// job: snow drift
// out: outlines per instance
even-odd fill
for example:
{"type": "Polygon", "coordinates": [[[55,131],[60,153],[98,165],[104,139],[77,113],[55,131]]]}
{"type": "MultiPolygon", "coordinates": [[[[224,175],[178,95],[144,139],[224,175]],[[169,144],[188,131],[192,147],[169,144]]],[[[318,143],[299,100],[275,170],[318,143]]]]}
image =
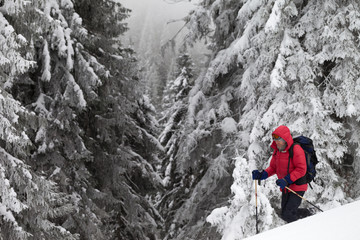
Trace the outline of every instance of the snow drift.
{"type": "Polygon", "coordinates": [[[277,240],[281,236],[287,236],[293,240],[314,239],[325,239],[329,240],[348,239],[360,239],[360,230],[359,226],[360,218],[360,200],[352,203],[344,205],[340,207],[326,211],[304,219],[267,231],[245,239],[250,240],[273,240],[271,239],[277,240]]]}

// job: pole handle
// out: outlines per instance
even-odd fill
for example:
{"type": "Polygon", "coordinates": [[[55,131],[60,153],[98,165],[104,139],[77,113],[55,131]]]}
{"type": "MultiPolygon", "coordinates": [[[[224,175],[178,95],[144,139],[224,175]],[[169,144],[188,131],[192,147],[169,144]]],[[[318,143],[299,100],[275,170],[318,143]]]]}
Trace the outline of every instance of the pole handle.
{"type": "Polygon", "coordinates": [[[256,234],[260,233],[259,232],[258,225],[258,207],[257,192],[257,185],[258,181],[257,183],[258,180],[255,180],[255,192],[256,208],[256,234]]]}

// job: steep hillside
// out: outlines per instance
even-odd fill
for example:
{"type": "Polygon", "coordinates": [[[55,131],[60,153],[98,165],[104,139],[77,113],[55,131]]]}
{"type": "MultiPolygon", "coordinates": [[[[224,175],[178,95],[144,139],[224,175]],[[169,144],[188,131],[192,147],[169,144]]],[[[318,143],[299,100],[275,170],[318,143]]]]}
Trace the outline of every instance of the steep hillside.
{"type": "MultiPolygon", "coordinates": [[[[161,203],[160,211],[167,217],[165,239],[218,239],[213,226],[223,235],[226,222],[223,218],[211,226],[204,220],[213,209],[229,206],[228,221],[232,221],[240,211],[244,211],[244,236],[252,235],[254,230],[250,227],[254,212],[245,210],[252,197],[249,181],[251,169],[265,169],[271,154],[271,132],[279,125],[287,125],[294,135],[303,135],[311,137],[315,144],[319,160],[318,175],[311,191],[307,192],[307,197],[329,208],[346,203],[359,195],[359,156],[357,147],[359,143],[359,98],[358,77],[360,73],[359,62],[359,43],[357,39],[359,32],[359,3],[339,1],[267,1],[203,0],[189,18],[189,27],[192,31],[187,40],[205,39],[214,53],[207,69],[195,82],[186,101],[186,115],[173,133],[178,136],[175,146],[176,154],[165,156],[164,162],[172,162],[170,183],[168,193],[161,203]],[[241,162],[241,170],[236,179],[232,177],[236,161],[243,158],[247,159],[241,162]],[[234,180],[244,189],[244,195],[240,195],[231,188],[234,180]]],[[[275,190],[274,183],[270,181],[264,189],[262,214],[267,221],[261,222],[261,230],[275,227],[281,223],[272,209],[278,208],[279,192],[275,190]]]]}
{"type": "MultiPolygon", "coordinates": [[[[360,219],[358,212],[360,208],[360,201],[357,201],[316,215],[276,228],[266,232],[264,232],[252,237],[246,238],[248,240],[259,240],[263,239],[272,240],[279,239],[284,233],[288,236],[295,240],[310,239],[327,239],[331,240],[344,239],[357,239],[360,233],[360,230],[357,224],[360,219]]],[[[227,239],[237,239],[235,234],[227,239]]]]}

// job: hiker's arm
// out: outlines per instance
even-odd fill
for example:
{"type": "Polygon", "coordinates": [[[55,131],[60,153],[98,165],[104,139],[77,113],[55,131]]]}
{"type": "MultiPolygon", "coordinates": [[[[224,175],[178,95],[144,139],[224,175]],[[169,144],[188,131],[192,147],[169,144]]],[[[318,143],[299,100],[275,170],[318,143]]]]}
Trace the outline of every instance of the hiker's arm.
{"type": "Polygon", "coordinates": [[[270,166],[264,170],[268,173],[268,177],[269,177],[275,174],[276,172],[276,163],[274,155],[273,155],[270,162],[270,166]]]}
{"type": "Polygon", "coordinates": [[[305,175],[307,168],[306,163],[305,154],[301,147],[302,146],[296,145],[294,147],[294,154],[293,159],[294,169],[290,174],[290,178],[293,182],[302,177],[305,175]]]}

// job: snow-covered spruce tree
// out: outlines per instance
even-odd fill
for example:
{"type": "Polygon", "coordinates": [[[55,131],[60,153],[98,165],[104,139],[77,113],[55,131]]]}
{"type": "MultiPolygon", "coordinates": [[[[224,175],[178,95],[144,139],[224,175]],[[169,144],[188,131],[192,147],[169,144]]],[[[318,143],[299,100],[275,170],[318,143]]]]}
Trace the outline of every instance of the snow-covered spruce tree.
{"type": "MultiPolygon", "coordinates": [[[[87,105],[85,93],[90,95],[92,90],[99,82],[91,71],[90,64],[82,59],[86,58],[80,53],[81,43],[75,42],[72,34],[84,36],[87,32],[81,25],[81,18],[74,11],[72,2],[42,1],[34,1],[25,6],[21,6],[13,12],[9,12],[9,17],[13,19],[24,19],[24,21],[16,21],[12,24],[16,30],[26,36],[31,43],[28,50],[33,53],[33,58],[39,64],[28,76],[19,76],[13,87],[13,94],[29,108],[37,113],[39,117],[43,119],[37,127],[33,129],[31,139],[36,145],[37,149],[33,155],[31,164],[33,168],[46,173],[49,178],[57,182],[63,192],[76,198],[77,212],[62,219],[62,224],[73,232],[80,233],[83,238],[95,237],[102,238],[101,232],[98,226],[101,222],[94,213],[95,207],[85,202],[89,200],[82,189],[91,189],[88,185],[89,175],[84,165],[86,160],[91,160],[90,152],[86,148],[81,135],[81,130],[76,119],[79,114],[87,105]],[[89,64],[83,76],[91,76],[84,84],[90,87],[86,88],[82,85],[81,79],[75,79],[76,75],[74,65],[82,61],[83,65],[89,64]],[[92,221],[83,221],[84,216],[92,221]],[[24,78],[31,78],[24,84],[24,78]],[[23,89],[27,94],[22,95],[23,89]]],[[[83,70],[80,65],[78,69],[83,70]]]]}
{"type": "Polygon", "coordinates": [[[137,81],[133,71],[135,67],[131,49],[123,49],[117,37],[126,30],[126,25],[121,22],[130,12],[115,1],[53,1],[33,1],[19,6],[10,1],[5,1],[4,10],[16,32],[21,33],[28,42],[26,49],[30,59],[36,61],[36,67],[22,75],[18,74],[9,85],[14,96],[22,103],[35,112],[39,118],[38,125],[31,127],[29,137],[36,147],[30,162],[33,168],[44,173],[58,184],[62,192],[73,197],[77,211],[57,220],[69,231],[80,234],[81,239],[138,239],[153,238],[156,233],[156,223],[161,219],[148,201],[147,193],[151,191],[156,193],[156,175],[152,164],[156,165],[156,155],[147,149],[162,149],[153,135],[156,123],[151,114],[151,105],[136,90],[137,81]]]}
{"type": "Polygon", "coordinates": [[[0,212],[0,220],[1,224],[0,239],[78,239],[77,235],[72,234],[55,222],[67,215],[75,212],[74,203],[70,196],[59,192],[54,182],[44,177],[40,171],[36,172],[27,165],[30,154],[35,148],[29,137],[30,129],[36,127],[39,120],[34,113],[28,111],[8,92],[18,77],[27,72],[35,63],[27,52],[29,43],[24,36],[16,32],[11,23],[12,18],[8,14],[16,10],[18,6],[12,2],[5,2],[0,9],[0,54],[1,58],[0,63],[0,119],[1,124],[0,129],[0,189],[1,193],[0,212]]]}
{"type": "Polygon", "coordinates": [[[173,107],[174,103],[184,100],[187,96],[194,82],[193,78],[194,76],[193,74],[194,64],[190,56],[185,49],[179,52],[179,56],[176,60],[176,68],[173,74],[175,77],[170,79],[167,83],[163,94],[162,103],[163,113],[162,111],[163,118],[159,121],[166,121],[170,118],[169,114],[173,114],[173,107]]]}
{"type": "MultiPolygon", "coordinates": [[[[146,97],[142,97],[136,69],[132,50],[123,48],[116,36],[124,31],[120,22],[113,26],[106,23],[114,8],[99,9],[94,11],[100,18],[94,18],[94,14],[84,12],[80,15],[85,19],[93,21],[104,18],[101,28],[113,34],[107,34],[101,31],[99,35],[103,37],[97,44],[102,48],[106,49],[106,53],[94,51],[99,61],[109,73],[102,86],[98,90],[98,99],[90,103],[88,109],[81,117],[87,137],[87,144],[94,156],[94,161],[88,164],[89,169],[95,177],[98,187],[107,194],[100,199],[107,211],[111,213],[112,221],[116,224],[115,233],[108,232],[107,239],[137,239],[156,238],[158,223],[161,223],[161,218],[157,213],[152,203],[160,185],[158,177],[155,173],[155,166],[159,163],[157,159],[157,152],[163,149],[154,136],[156,132],[156,122],[153,116],[155,110],[146,97]],[[103,13],[109,10],[109,14],[103,13]]],[[[77,6],[80,10],[93,5],[95,2],[77,6]]],[[[89,30],[93,25],[88,25],[89,30]]]]}
{"type": "MultiPolygon", "coordinates": [[[[218,201],[212,198],[211,193],[216,186],[207,184],[210,178],[224,182],[230,187],[229,181],[231,177],[228,172],[225,154],[220,153],[217,157],[213,152],[222,151],[227,149],[217,149],[213,144],[222,134],[220,130],[222,124],[217,124],[216,129],[211,137],[211,124],[215,124],[216,114],[213,110],[213,119],[209,119],[209,125],[208,130],[196,132],[190,137],[186,136],[188,126],[187,121],[189,101],[188,94],[191,89],[189,85],[193,83],[191,79],[193,68],[189,55],[185,53],[178,58],[178,77],[168,83],[166,94],[167,104],[171,107],[166,111],[165,118],[167,120],[164,130],[160,136],[160,142],[165,146],[166,156],[163,161],[164,165],[164,182],[165,186],[171,189],[163,198],[159,207],[164,216],[167,216],[166,220],[165,239],[175,239],[180,236],[184,236],[179,227],[184,226],[191,226],[195,222],[197,218],[203,216],[202,209],[196,209],[193,203],[205,205],[218,201]],[[199,134],[204,137],[198,150],[193,144],[197,141],[191,137],[198,137],[199,134]],[[217,158],[214,164],[208,167],[208,162],[214,156],[217,158]],[[193,157],[194,163],[185,162],[189,157],[193,157]],[[184,204],[181,202],[186,198],[191,198],[184,204]],[[194,147],[194,152],[188,151],[188,147],[190,148],[194,147]],[[211,197],[209,199],[204,198],[204,194],[211,197]],[[214,149],[209,151],[205,153],[208,149],[214,149]],[[185,138],[188,142],[184,143],[185,138]],[[189,153],[194,156],[188,156],[189,153]]],[[[233,130],[236,129],[235,122],[229,118],[223,122],[227,122],[225,135],[231,135],[233,130]]],[[[214,190],[220,192],[229,192],[228,188],[214,190]]],[[[202,236],[197,234],[191,237],[201,239],[202,236]]],[[[223,111],[227,110],[225,105],[223,111]]]]}
{"type": "MultiPolygon", "coordinates": [[[[214,51],[214,56],[205,75],[198,78],[190,94],[188,117],[184,127],[185,131],[181,134],[177,156],[183,160],[179,167],[184,172],[191,169],[192,173],[202,171],[198,179],[194,176],[187,198],[175,214],[174,232],[178,234],[173,240],[204,234],[204,228],[195,227],[201,225],[201,217],[196,215],[204,205],[204,199],[217,193],[212,191],[218,187],[219,176],[204,179],[215,164],[219,155],[229,159],[223,163],[231,164],[231,158],[243,156],[247,159],[244,168],[266,168],[271,154],[271,132],[282,123],[290,127],[294,136],[300,134],[311,137],[314,141],[320,162],[318,166],[318,178],[306,194],[307,198],[324,209],[328,209],[351,200],[346,197],[356,197],[356,190],[350,193],[345,179],[354,186],[353,175],[347,176],[344,172],[343,163],[346,159],[349,168],[358,171],[358,162],[355,154],[357,127],[357,101],[358,43],[356,39],[358,32],[358,4],[351,1],[266,1],[206,1],[200,2],[200,7],[189,16],[192,29],[196,31],[190,36],[194,39],[206,36],[212,39],[210,45],[214,51]],[[201,184],[207,181],[207,189],[200,191],[201,184]],[[235,128],[223,126],[231,126],[234,121],[238,123],[235,128]],[[214,22],[214,28],[211,32],[210,22],[214,22]],[[206,158],[205,162],[198,161],[201,157],[206,158]],[[210,145],[206,152],[201,149],[210,145]],[[222,136],[216,135],[217,130],[222,136]],[[181,225],[182,221],[189,223],[181,225]]],[[[282,223],[272,209],[279,207],[279,194],[274,182],[276,178],[270,178],[262,189],[261,206],[267,210],[260,213],[265,220],[260,225],[261,231],[282,223]]],[[[238,239],[223,231],[226,223],[212,218],[212,222],[221,229],[224,239],[238,239]]],[[[253,209],[241,215],[245,224],[254,219],[255,210],[253,209]]],[[[229,209],[240,209],[241,205],[248,207],[245,202],[239,204],[233,196],[229,209]]],[[[255,235],[255,229],[248,229],[244,226],[243,236],[255,235]]],[[[250,175],[240,176],[240,182],[245,182],[250,175]]],[[[244,199],[250,199],[253,192],[248,191],[244,199]]],[[[223,164],[221,169],[232,169],[233,163],[228,168],[223,164]]],[[[228,221],[238,215],[233,212],[228,221]]],[[[212,229],[208,229],[207,237],[212,234],[212,229]]]]}
{"type": "MultiPolygon", "coordinates": [[[[176,77],[175,79],[170,79],[164,91],[163,106],[164,111],[161,121],[164,126],[159,138],[160,143],[164,146],[166,154],[162,162],[163,168],[162,172],[163,174],[163,185],[169,189],[173,188],[176,181],[173,175],[177,165],[176,160],[176,154],[178,150],[178,141],[179,133],[182,132],[182,124],[186,117],[187,108],[188,94],[191,89],[193,82],[193,63],[188,53],[184,50],[177,59],[177,69],[175,73],[176,77]]],[[[166,205],[169,201],[166,197],[166,205]]]]}
{"type": "Polygon", "coordinates": [[[1,87],[1,93],[0,98],[1,106],[1,132],[0,163],[1,201],[0,205],[1,225],[0,239],[5,239],[78,239],[78,235],[73,235],[61,226],[56,224],[57,221],[67,215],[75,212],[74,200],[68,195],[60,193],[54,182],[45,178],[41,172],[35,172],[26,163],[30,154],[34,147],[26,133],[27,129],[35,125],[37,120],[34,116],[34,114],[27,111],[1,87]]]}
{"type": "MultiPolygon", "coordinates": [[[[359,170],[359,119],[359,73],[360,69],[359,64],[360,60],[359,55],[359,43],[356,36],[359,34],[360,26],[359,15],[360,17],[359,2],[350,2],[334,1],[330,2],[322,1],[321,2],[308,4],[307,11],[316,17],[317,21],[312,21],[310,26],[306,26],[305,22],[309,22],[308,17],[303,17],[300,22],[299,27],[302,32],[302,36],[311,36],[311,38],[305,37],[304,44],[310,51],[314,53],[314,63],[320,68],[316,73],[316,79],[315,83],[319,90],[322,103],[333,119],[341,124],[339,130],[344,134],[340,135],[341,139],[335,138],[334,143],[344,141],[346,144],[331,148],[325,147],[326,141],[320,140],[325,151],[324,154],[331,162],[332,166],[345,180],[340,187],[346,191],[347,196],[355,198],[359,197],[360,193],[360,183],[358,178],[359,170]]],[[[333,185],[333,189],[324,192],[323,196],[329,199],[334,198],[341,198],[341,196],[335,196],[329,192],[339,192],[338,188],[333,185]]]]}

